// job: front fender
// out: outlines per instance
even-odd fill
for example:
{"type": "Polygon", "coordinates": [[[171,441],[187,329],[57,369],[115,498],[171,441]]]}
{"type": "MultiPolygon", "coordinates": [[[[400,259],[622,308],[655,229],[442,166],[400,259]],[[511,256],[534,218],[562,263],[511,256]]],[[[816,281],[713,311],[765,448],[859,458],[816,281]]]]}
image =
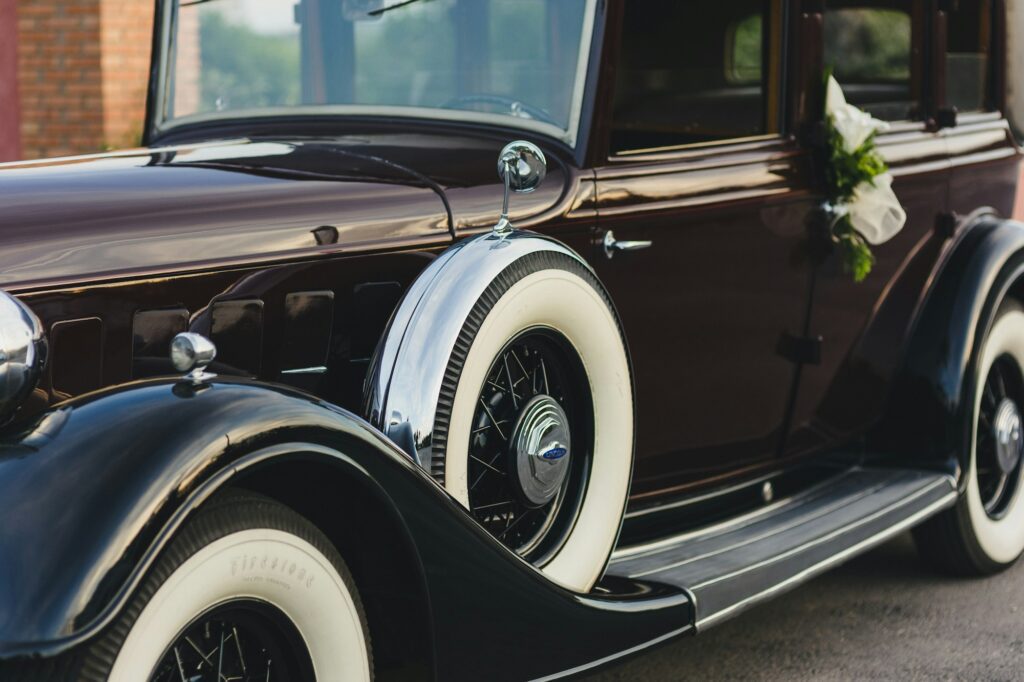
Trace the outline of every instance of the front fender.
{"type": "Polygon", "coordinates": [[[873,435],[878,448],[917,463],[932,463],[961,478],[971,451],[969,438],[973,406],[972,388],[975,384],[977,348],[992,322],[999,305],[1007,295],[1024,293],[1020,290],[1024,275],[1024,224],[984,214],[968,226],[932,289],[914,332],[903,373],[897,381],[888,414],[873,435]]]}
{"type": "MultiPolygon", "coordinates": [[[[0,435],[0,670],[4,678],[4,659],[38,656],[66,661],[117,615],[151,563],[191,511],[238,474],[291,457],[314,457],[336,464],[384,499],[402,536],[392,542],[408,541],[429,605],[429,640],[437,680],[518,680],[573,673],[693,630],[693,604],[678,588],[615,579],[588,596],[561,589],[490,536],[431,477],[376,429],[344,410],[292,390],[240,380],[219,380],[198,389],[188,382],[155,379],[87,395],[52,410],[19,432],[0,435]]],[[[352,518],[342,522],[366,525],[367,519],[352,518]]]]}
{"type": "Polygon", "coordinates": [[[0,650],[0,655],[56,651],[90,635],[108,621],[186,514],[242,469],[282,457],[313,456],[332,459],[354,476],[369,478],[360,460],[389,461],[399,469],[412,469],[405,458],[359,419],[335,407],[291,390],[242,382],[222,382],[196,387],[187,382],[155,381],[89,395],[59,407],[19,433],[7,436],[0,444],[0,650]]]}

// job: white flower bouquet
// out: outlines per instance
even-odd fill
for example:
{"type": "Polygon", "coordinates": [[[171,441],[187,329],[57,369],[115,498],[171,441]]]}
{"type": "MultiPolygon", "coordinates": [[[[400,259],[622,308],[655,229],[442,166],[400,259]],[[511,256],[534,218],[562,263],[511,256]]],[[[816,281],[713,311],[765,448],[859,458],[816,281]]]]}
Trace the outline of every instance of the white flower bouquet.
{"type": "Polygon", "coordinates": [[[889,129],[889,124],[848,103],[838,82],[830,74],[826,83],[826,178],[830,203],[834,206],[836,218],[832,227],[832,238],[839,248],[845,269],[860,283],[869,273],[875,261],[870,245],[882,244],[897,234],[906,223],[906,214],[892,188],[893,177],[875,147],[874,140],[876,133],[889,129]]]}

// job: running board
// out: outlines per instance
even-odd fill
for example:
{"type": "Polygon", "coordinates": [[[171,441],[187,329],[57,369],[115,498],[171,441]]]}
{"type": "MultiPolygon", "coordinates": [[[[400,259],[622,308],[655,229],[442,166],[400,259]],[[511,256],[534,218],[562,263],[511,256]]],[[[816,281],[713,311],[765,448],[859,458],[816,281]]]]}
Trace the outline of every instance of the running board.
{"type": "Polygon", "coordinates": [[[947,475],[916,470],[855,468],[800,494],[715,526],[637,546],[617,549],[607,574],[677,587],[692,595],[696,630],[707,628],[761,601],[777,595],[911,527],[955,503],[957,496],[955,480],[947,475]]]}

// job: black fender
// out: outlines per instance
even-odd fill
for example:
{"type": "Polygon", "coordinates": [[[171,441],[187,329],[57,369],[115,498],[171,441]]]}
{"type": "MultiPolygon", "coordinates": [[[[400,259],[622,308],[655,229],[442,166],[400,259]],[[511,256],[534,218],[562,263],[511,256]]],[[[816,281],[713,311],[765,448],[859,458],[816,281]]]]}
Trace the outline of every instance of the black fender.
{"type": "Polygon", "coordinates": [[[961,233],[929,292],[914,329],[902,371],[896,380],[886,416],[868,437],[869,451],[886,453],[904,463],[933,467],[951,473],[963,484],[963,474],[971,451],[970,434],[978,345],[989,329],[999,305],[1007,295],[1024,296],[1024,223],[999,218],[989,211],[980,211],[961,226],[961,233]]]}
{"type": "MultiPolygon", "coordinates": [[[[394,516],[387,545],[410,547],[410,553],[395,552],[396,559],[413,564],[409,573],[421,581],[430,608],[419,636],[430,642],[432,674],[440,679],[527,679],[572,672],[692,630],[693,607],[685,593],[651,584],[607,582],[589,596],[571,593],[554,584],[483,531],[428,474],[373,427],[351,413],[292,389],[242,380],[220,380],[197,386],[187,381],[159,380],[130,384],[81,397],[50,410],[29,425],[0,437],[0,659],[69,656],[99,633],[118,614],[152,562],[192,511],[221,489],[265,468],[275,467],[261,490],[270,494],[282,471],[298,462],[318,461],[338,479],[372,492],[394,516]]],[[[357,517],[337,520],[352,527],[367,524],[357,517]]]]}

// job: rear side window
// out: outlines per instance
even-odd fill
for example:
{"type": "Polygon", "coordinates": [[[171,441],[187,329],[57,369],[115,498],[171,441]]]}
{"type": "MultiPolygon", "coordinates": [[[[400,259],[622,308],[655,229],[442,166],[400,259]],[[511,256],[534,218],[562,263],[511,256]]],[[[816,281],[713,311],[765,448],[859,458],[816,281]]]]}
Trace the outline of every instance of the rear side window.
{"type": "Polygon", "coordinates": [[[612,152],[619,153],[751,137],[778,132],[778,72],[779,0],[727,0],[716,2],[687,1],[656,4],[631,0],[625,3],[613,114],[612,152]]]}
{"type": "Polygon", "coordinates": [[[994,108],[991,95],[992,65],[990,57],[993,25],[991,0],[959,0],[953,3],[948,15],[948,49],[946,59],[946,103],[961,112],[982,111],[994,108]]]}
{"type": "Polygon", "coordinates": [[[913,35],[912,0],[863,0],[833,1],[827,3],[824,19],[824,40],[825,62],[842,86],[849,102],[884,120],[903,120],[917,117],[913,80],[912,45],[913,35]]]}

